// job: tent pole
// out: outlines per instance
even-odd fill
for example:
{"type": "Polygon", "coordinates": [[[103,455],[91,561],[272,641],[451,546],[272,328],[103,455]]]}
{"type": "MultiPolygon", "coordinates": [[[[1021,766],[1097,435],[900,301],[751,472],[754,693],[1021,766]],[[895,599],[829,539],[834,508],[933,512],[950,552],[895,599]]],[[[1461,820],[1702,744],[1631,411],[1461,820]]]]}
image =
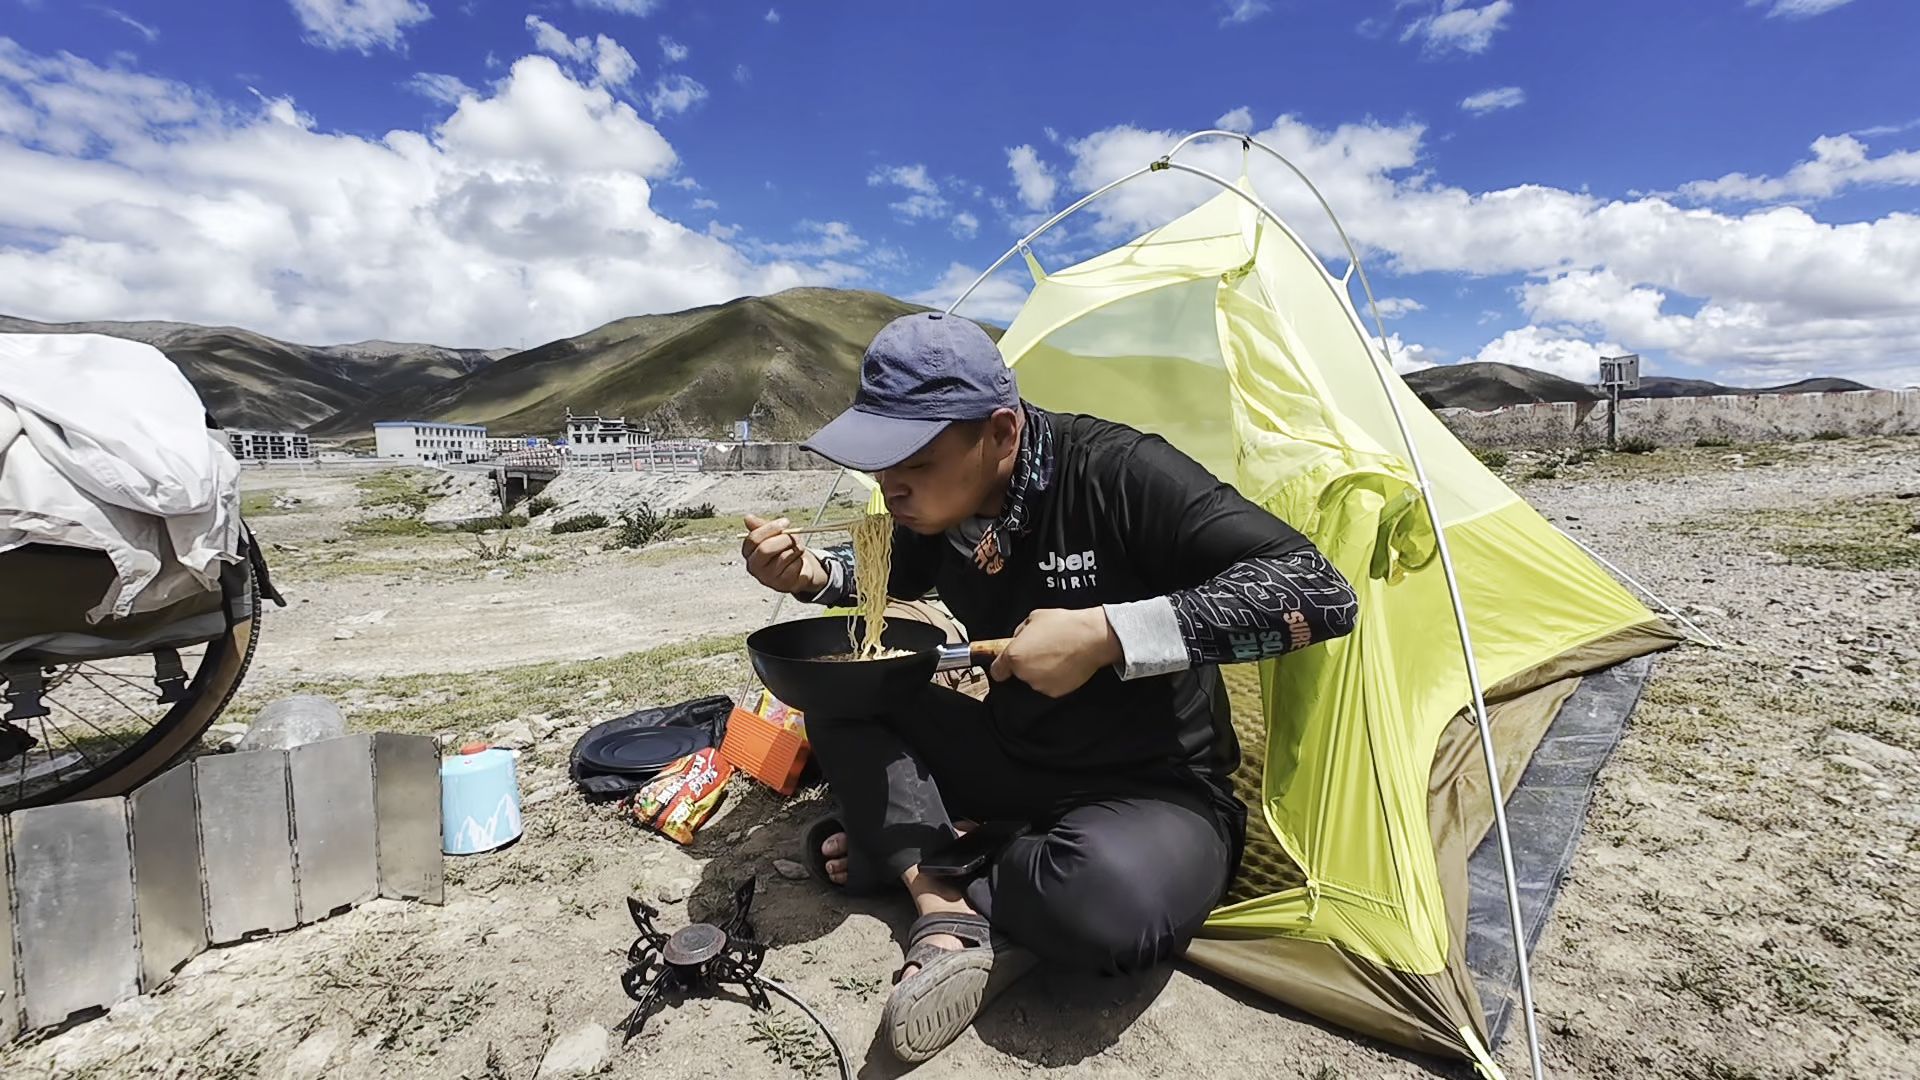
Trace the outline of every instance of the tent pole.
{"type": "MultiPolygon", "coordinates": [[[[1542,1080],[1544,1073],[1525,936],[1496,753],[1487,716],[1482,683],[1473,652],[1468,624],[1444,529],[1433,504],[1431,485],[1380,353],[1370,349],[1368,353],[1403,440],[1436,538],[1436,546],[1449,592],[1471,692],[1475,720],[1489,777],[1495,830],[1501,857],[1527,1034],[1532,1077],[1542,1080]]],[[[1352,244],[1323,197],[1299,169],[1276,152],[1245,135],[1228,135],[1261,148],[1287,165],[1314,192],[1339,233],[1359,277],[1379,332],[1380,350],[1388,349],[1387,338],[1370,285],[1352,244]]],[[[1259,200],[1223,178],[1208,171],[1162,158],[1153,167],[1180,171],[1208,179],[1239,196],[1284,231],[1286,225],[1259,200]]],[[[1350,318],[1363,339],[1368,336],[1348,304],[1350,318]]]]}
{"type": "Polygon", "coordinates": [[[991,275],[997,271],[1016,254],[1029,246],[1033,241],[1071,215],[1109,191],[1153,170],[1153,165],[1148,165],[1119,178],[1095,190],[1054,215],[1012,246],[973,281],[946,310],[946,314],[953,314],[991,275]]]}
{"type": "Polygon", "coordinates": [[[1712,648],[1725,648],[1724,644],[1706,632],[1694,622],[1683,615],[1670,603],[1626,572],[1605,558],[1584,542],[1567,531],[1556,526],[1556,530],[1581,549],[1589,556],[1661,607],[1676,620],[1697,635],[1700,643],[1712,648]]]}

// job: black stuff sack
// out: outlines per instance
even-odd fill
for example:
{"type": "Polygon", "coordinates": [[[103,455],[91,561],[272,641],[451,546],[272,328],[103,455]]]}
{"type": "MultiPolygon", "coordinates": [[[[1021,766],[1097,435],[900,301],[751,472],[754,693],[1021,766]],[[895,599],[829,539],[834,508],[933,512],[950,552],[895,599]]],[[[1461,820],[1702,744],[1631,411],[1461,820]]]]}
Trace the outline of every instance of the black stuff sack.
{"type": "Polygon", "coordinates": [[[622,797],[636,793],[661,770],[704,748],[720,746],[734,701],[728,696],[716,695],[669,706],[645,709],[597,724],[584,733],[571,750],[569,768],[571,779],[588,797],[598,799],[622,797]]]}

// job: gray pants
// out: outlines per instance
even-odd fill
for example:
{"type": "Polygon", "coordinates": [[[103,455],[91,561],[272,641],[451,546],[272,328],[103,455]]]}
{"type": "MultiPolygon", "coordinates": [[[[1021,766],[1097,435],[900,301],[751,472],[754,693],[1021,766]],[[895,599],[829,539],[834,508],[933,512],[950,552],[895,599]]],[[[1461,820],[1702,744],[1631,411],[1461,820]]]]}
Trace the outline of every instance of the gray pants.
{"type": "Polygon", "coordinates": [[[810,719],[807,731],[817,759],[841,806],[840,818],[856,851],[892,878],[952,841],[954,820],[1027,822],[1032,831],[1010,842],[980,876],[966,883],[966,898],[996,929],[1059,968],[1110,973],[1135,972],[1180,955],[1226,889],[1235,850],[1214,794],[1200,781],[1171,770],[1148,776],[1097,776],[1045,767],[1014,759],[995,741],[984,703],[932,684],[925,693],[890,715],[860,720],[810,719]]]}

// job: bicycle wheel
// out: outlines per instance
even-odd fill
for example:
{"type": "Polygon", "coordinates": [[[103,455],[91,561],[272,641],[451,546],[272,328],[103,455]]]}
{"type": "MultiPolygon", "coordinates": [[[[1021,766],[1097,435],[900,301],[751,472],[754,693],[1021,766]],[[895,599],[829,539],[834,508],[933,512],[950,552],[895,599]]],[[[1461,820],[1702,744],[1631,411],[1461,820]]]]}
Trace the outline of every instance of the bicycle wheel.
{"type": "Polygon", "coordinates": [[[51,715],[14,723],[38,741],[32,748],[0,764],[0,812],[67,801],[123,795],[164,770],[194,744],[232,699],[254,655],[261,604],[260,584],[249,564],[241,563],[243,571],[222,582],[229,603],[244,588],[248,618],[229,618],[226,633],[204,645],[179,650],[189,677],[179,701],[159,703],[153,684],[154,656],[138,655],[51,665],[47,670],[42,698],[51,715]]]}

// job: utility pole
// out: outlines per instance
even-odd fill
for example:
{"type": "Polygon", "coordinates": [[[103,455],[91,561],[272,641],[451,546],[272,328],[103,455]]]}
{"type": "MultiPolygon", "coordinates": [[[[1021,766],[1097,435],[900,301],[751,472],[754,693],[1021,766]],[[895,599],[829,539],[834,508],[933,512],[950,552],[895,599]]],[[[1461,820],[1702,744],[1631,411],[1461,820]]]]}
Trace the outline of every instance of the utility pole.
{"type": "Polygon", "coordinates": [[[1603,357],[1599,359],[1601,387],[1609,392],[1610,406],[1608,417],[1608,446],[1610,451],[1617,449],[1618,415],[1621,389],[1636,390],[1640,387],[1639,358],[1636,353],[1614,357],[1603,357]]]}

